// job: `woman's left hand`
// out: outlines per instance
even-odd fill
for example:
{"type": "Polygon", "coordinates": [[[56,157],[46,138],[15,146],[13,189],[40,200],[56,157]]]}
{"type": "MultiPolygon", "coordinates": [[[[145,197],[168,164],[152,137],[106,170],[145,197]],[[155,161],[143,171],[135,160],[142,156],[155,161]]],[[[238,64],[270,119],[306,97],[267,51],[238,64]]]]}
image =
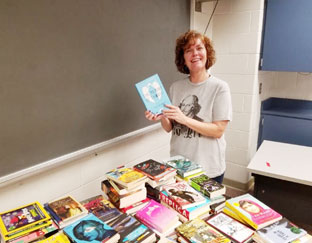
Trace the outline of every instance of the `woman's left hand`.
{"type": "Polygon", "coordinates": [[[172,120],[174,120],[179,123],[185,125],[188,117],[185,115],[183,113],[180,109],[179,107],[171,105],[165,105],[165,106],[170,109],[164,109],[163,111],[163,115],[172,120]]]}

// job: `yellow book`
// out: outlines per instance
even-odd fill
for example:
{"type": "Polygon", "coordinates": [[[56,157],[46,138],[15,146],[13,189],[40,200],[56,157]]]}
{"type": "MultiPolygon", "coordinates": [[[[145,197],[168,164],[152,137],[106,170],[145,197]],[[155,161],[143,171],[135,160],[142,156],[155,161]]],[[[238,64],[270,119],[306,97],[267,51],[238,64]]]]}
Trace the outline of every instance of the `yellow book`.
{"type": "Polygon", "coordinates": [[[257,230],[280,220],[282,216],[267,205],[251,195],[247,193],[246,194],[229,199],[225,203],[226,207],[230,208],[232,210],[241,218],[252,227],[257,230]]]}
{"type": "Polygon", "coordinates": [[[21,236],[40,228],[45,227],[52,224],[51,218],[39,202],[35,201],[35,202],[7,211],[0,213],[0,230],[3,237],[5,241],[11,239],[21,236]]]}
{"type": "Polygon", "coordinates": [[[227,207],[224,207],[222,210],[224,213],[237,220],[245,224],[247,223],[237,215],[234,211],[227,207]]]}
{"type": "Polygon", "coordinates": [[[38,241],[36,242],[39,243],[71,243],[68,237],[62,232],[59,232],[45,239],[38,241]]]}

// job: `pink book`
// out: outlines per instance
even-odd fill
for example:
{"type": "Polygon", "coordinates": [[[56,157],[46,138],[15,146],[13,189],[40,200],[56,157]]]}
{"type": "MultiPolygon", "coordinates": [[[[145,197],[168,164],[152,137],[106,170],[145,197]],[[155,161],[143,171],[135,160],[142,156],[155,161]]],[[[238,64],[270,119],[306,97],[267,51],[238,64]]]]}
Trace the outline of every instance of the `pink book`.
{"type": "Polygon", "coordinates": [[[162,232],[166,231],[171,227],[175,225],[176,225],[179,220],[178,216],[176,212],[153,200],[150,200],[148,204],[143,208],[138,211],[137,210],[136,216],[139,220],[151,227],[162,233],[162,232]]]}

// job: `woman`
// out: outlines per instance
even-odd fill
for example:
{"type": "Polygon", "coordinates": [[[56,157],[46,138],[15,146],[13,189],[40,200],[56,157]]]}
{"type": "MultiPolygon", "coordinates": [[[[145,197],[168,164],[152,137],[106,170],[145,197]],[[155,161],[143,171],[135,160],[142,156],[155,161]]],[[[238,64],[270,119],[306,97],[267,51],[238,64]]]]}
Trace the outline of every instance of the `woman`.
{"type": "Polygon", "coordinates": [[[170,96],[173,105],[167,105],[167,109],[160,115],[155,115],[148,111],[144,112],[147,120],[156,121],[160,120],[163,128],[168,132],[172,131],[170,156],[181,155],[193,161],[201,164],[205,170],[208,176],[222,184],[225,170],[225,151],[226,145],[224,137],[224,133],[227,126],[232,117],[232,112],[230,91],[227,83],[209,74],[208,70],[215,62],[215,52],[209,39],[205,36],[195,31],[188,31],[179,37],[176,42],[175,59],[176,66],[181,73],[188,74],[188,78],[175,82],[170,88],[170,96]]]}

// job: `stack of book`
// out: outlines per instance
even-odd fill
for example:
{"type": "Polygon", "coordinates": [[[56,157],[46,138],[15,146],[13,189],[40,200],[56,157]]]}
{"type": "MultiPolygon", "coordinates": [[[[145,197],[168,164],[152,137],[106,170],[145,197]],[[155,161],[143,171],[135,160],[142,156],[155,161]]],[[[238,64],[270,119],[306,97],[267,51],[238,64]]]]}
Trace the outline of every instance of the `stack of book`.
{"type": "Polygon", "coordinates": [[[88,214],[88,210],[75,199],[71,196],[67,195],[65,196],[57,199],[44,204],[44,208],[48,211],[51,216],[51,217],[58,226],[58,227],[62,229],[67,226],[80,219],[88,214]]]}
{"type": "Polygon", "coordinates": [[[69,237],[71,241],[76,243],[95,242],[116,243],[120,240],[120,235],[117,231],[91,213],[90,213],[71,224],[67,226],[63,229],[64,233],[69,237]]]}
{"type": "Polygon", "coordinates": [[[204,217],[209,215],[210,207],[211,200],[203,195],[199,192],[192,188],[188,183],[184,181],[180,181],[175,183],[163,186],[163,189],[160,193],[160,200],[162,204],[176,211],[177,211],[179,217],[182,222],[192,219],[196,217],[204,217]]]}
{"type": "Polygon", "coordinates": [[[138,211],[136,212],[135,217],[144,224],[153,230],[160,238],[164,238],[174,232],[176,227],[180,225],[181,223],[177,214],[174,210],[169,209],[163,205],[153,200],[150,200],[148,204],[144,207],[138,211]]]}
{"type": "Polygon", "coordinates": [[[203,169],[201,165],[182,156],[181,155],[177,155],[177,156],[170,157],[169,159],[163,161],[163,163],[177,170],[177,174],[176,179],[179,181],[186,180],[184,181],[189,181],[191,177],[197,176],[204,173],[203,169]]]}
{"type": "Polygon", "coordinates": [[[155,188],[163,185],[168,184],[175,182],[176,170],[176,169],[159,162],[152,159],[150,159],[143,162],[136,164],[133,168],[133,169],[142,173],[148,177],[147,183],[152,187],[155,188]]]}
{"type": "Polygon", "coordinates": [[[24,243],[32,241],[37,240],[44,237],[48,233],[56,231],[58,229],[51,219],[49,215],[39,202],[35,201],[35,202],[19,207],[15,209],[0,213],[0,229],[1,235],[3,242],[24,242],[24,243]]]}
{"type": "Polygon", "coordinates": [[[106,173],[107,179],[102,182],[102,189],[105,193],[111,202],[120,210],[127,213],[134,213],[142,207],[148,202],[147,198],[147,194],[145,184],[148,178],[143,174],[131,168],[124,167],[120,167],[106,173]]]}

